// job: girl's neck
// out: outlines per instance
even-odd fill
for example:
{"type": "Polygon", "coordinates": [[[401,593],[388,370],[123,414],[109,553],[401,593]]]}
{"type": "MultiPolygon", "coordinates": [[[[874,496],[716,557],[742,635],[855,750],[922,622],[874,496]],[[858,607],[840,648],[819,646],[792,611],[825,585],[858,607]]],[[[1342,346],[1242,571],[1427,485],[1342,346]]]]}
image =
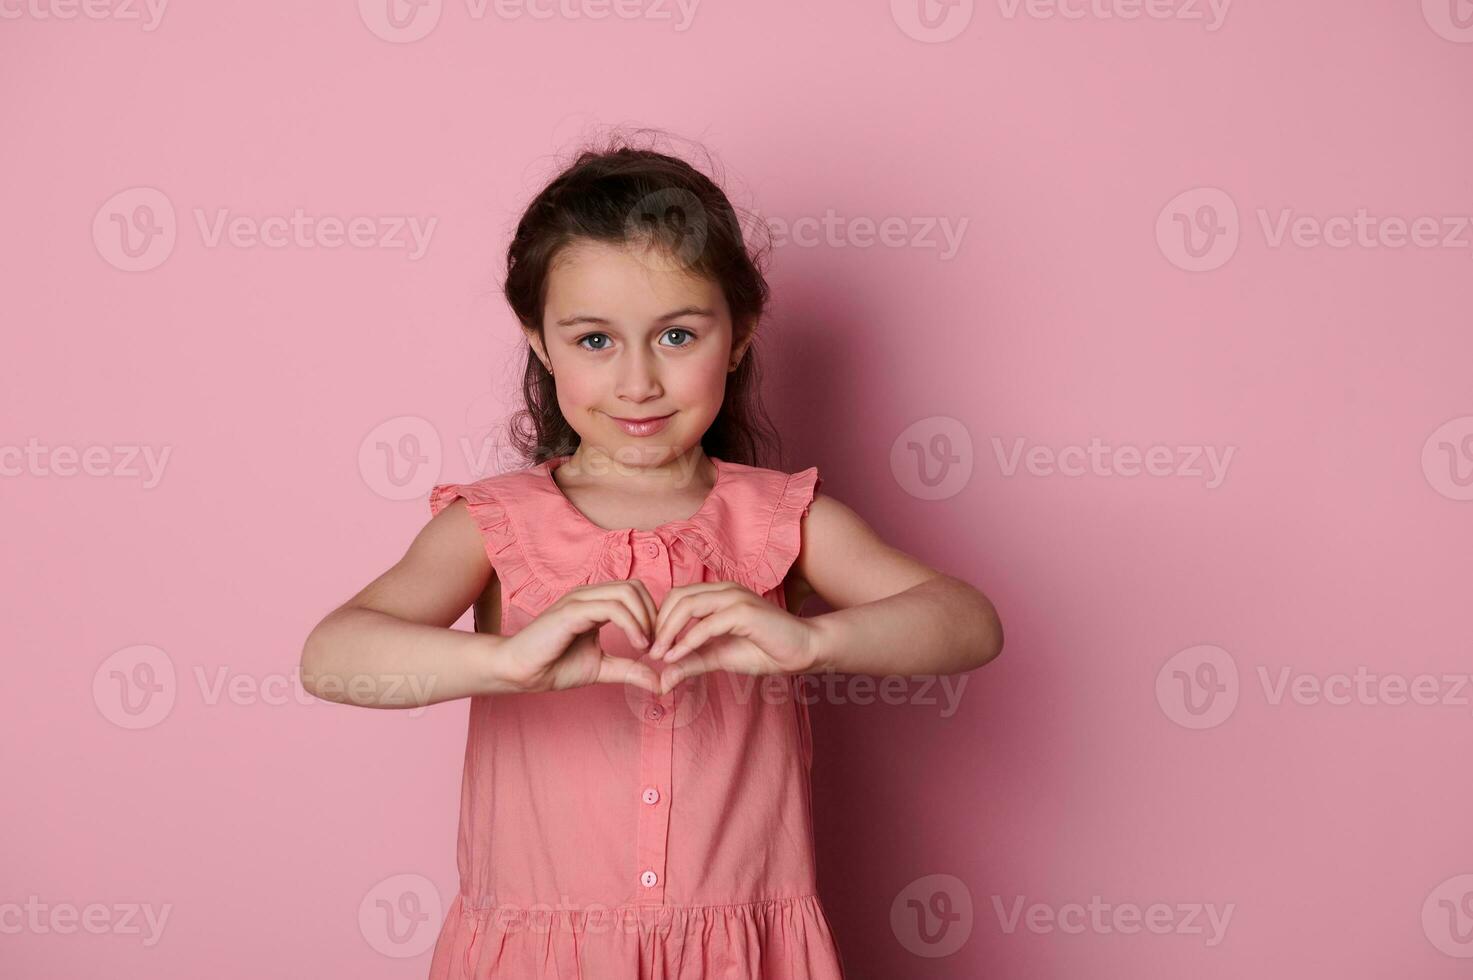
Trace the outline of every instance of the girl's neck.
{"type": "Polygon", "coordinates": [[[714,484],[715,468],[698,442],[673,459],[647,463],[629,449],[621,449],[615,455],[597,447],[590,447],[586,442],[580,444],[571,456],[557,467],[560,484],[572,486],[594,484],[607,489],[632,495],[657,495],[688,490],[693,487],[708,488],[714,484]]]}

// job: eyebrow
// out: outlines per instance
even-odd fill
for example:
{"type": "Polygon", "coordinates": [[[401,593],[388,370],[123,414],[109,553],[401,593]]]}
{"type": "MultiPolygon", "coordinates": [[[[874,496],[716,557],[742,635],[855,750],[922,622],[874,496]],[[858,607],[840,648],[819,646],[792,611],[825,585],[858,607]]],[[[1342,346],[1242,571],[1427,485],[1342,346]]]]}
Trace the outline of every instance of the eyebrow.
{"type": "MultiPolygon", "coordinates": [[[[662,315],[655,322],[664,322],[684,316],[693,316],[714,317],[715,313],[711,309],[695,306],[687,306],[662,315]]],[[[556,325],[562,327],[569,327],[584,324],[611,325],[612,321],[605,318],[589,315],[575,315],[556,321],[556,325]]]]}

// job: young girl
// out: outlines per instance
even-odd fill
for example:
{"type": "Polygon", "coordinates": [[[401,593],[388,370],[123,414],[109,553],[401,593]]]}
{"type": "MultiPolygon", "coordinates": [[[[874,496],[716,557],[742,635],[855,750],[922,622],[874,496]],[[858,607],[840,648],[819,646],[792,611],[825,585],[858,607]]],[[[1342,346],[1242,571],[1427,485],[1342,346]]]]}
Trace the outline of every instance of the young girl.
{"type": "Polygon", "coordinates": [[[623,147],[584,154],[538,195],[522,217],[509,250],[505,292],[530,345],[524,389],[530,431],[515,436],[529,466],[469,483],[436,485],[428,500],[433,516],[401,561],[317,626],[303,651],[303,682],[320,697],[374,706],[408,706],[471,698],[458,839],[459,886],[432,953],[432,980],[583,978],[587,980],[840,980],[845,971],[817,891],[810,801],[811,732],[801,675],[816,672],[916,675],[969,671],[999,654],[1003,633],[994,607],[981,592],[884,544],[850,508],[820,493],[816,467],[789,473],[756,465],[754,339],[768,291],[723,191],[685,161],[652,151],[623,147]],[[326,680],[350,676],[408,680],[409,701],[326,680]],[[816,594],[836,611],[799,619],[802,604],[816,594]],[[474,604],[476,633],[449,629],[474,604]]]}

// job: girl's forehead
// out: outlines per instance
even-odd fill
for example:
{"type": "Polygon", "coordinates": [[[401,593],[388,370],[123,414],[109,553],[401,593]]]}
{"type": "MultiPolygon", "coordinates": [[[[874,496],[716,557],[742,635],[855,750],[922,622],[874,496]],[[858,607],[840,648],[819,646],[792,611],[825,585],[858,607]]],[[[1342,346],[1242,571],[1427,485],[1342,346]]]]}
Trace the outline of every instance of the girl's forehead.
{"type": "Polygon", "coordinates": [[[672,264],[642,247],[580,241],[561,251],[549,270],[547,288],[547,313],[554,319],[570,315],[657,317],[682,306],[702,306],[725,312],[722,290],[715,282],[672,264]]]}

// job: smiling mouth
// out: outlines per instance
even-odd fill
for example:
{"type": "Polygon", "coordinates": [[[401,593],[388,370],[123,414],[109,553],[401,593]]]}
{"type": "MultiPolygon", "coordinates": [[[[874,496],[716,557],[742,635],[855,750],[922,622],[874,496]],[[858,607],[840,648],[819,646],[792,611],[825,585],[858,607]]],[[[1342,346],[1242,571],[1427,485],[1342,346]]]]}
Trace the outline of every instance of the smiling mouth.
{"type": "Polygon", "coordinates": [[[672,412],[665,415],[642,418],[630,418],[610,416],[617,421],[636,423],[646,423],[669,417],[675,413],[672,412]]]}

